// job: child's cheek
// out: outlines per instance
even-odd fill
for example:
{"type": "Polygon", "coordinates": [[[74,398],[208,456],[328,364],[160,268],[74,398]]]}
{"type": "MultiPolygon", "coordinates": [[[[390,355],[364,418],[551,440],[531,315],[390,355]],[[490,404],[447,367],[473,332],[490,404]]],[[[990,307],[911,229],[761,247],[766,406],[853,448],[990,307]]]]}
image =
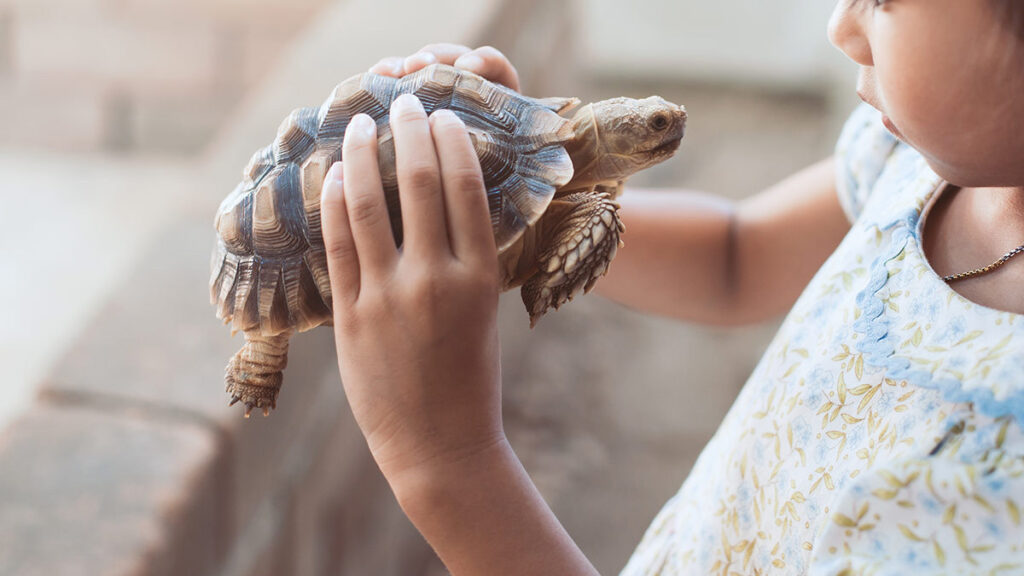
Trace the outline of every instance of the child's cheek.
{"type": "Polygon", "coordinates": [[[983,18],[984,13],[976,3],[953,0],[936,0],[922,3],[892,3],[892,9],[876,14],[872,21],[871,40],[878,94],[883,110],[902,134],[903,140],[921,152],[940,176],[962,185],[981,186],[997,172],[1006,172],[1006,162],[998,162],[1011,139],[1007,133],[1007,103],[1024,85],[1019,74],[1007,75],[996,67],[1000,60],[994,57],[985,39],[991,35],[993,23],[983,18]]]}
{"type": "Polygon", "coordinates": [[[966,79],[961,71],[959,60],[963,56],[950,49],[949,43],[937,41],[932,34],[889,29],[883,25],[876,28],[877,35],[873,44],[875,69],[879,95],[884,112],[898,129],[906,142],[928,156],[946,156],[956,153],[958,135],[963,133],[964,107],[963,83],[966,79]]]}

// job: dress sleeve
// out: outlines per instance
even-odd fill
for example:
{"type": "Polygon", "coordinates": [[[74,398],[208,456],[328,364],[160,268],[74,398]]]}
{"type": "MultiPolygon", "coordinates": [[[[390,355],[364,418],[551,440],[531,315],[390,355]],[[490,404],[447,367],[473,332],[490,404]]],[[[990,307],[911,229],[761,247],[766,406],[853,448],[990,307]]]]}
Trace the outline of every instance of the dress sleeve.
{"type": "Polygon", "coordinates": [[[859,217],[887,161],[899,145],[899,141],[882,124],[880,112],[866,104],[861,104],[851,115],[844,126],[836,146],[835,154],[837,169],[837,178],[836,187],[840,203],[851,224],[859,217]]]}
{"type": "Polygon", "coordinates": [[[957,451],[959,446],[948,446],[939,455],[901,461],[875,470],[852,481],[837,499],[828,521],[814,545],[809,576],[900,576],[909,574],[927,576],[973,574],[1024,574],[1024,509],[1024,459],[995,447],[966,460],[957,451]]]}

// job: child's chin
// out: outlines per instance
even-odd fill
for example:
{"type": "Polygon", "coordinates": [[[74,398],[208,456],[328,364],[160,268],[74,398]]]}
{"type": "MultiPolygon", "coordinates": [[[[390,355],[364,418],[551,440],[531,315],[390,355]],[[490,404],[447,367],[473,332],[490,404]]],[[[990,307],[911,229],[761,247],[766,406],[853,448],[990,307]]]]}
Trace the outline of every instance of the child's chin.
{"type": "Polygon", "coordinates": [[[924,154],[925,159],[932,171],[947,183],[962,188],[979,188],[999,186],[979,177],[975,174],[959,169],[926,154],[924,154]]]}

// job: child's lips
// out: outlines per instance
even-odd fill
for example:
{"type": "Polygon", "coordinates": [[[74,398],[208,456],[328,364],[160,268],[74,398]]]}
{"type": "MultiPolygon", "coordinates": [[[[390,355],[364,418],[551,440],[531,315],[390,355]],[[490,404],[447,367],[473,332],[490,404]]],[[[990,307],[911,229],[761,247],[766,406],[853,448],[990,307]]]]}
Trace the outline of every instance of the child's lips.
{"type": "Polygon", "coordinates": [[[884,115],[882,117],[882,123],[893,135],[902,140],[904,139],[902,133],[896,127],[888,116],[884,115]]]}
{"type": "Polygon", "coordinates": [[[882,123],[893,135],[902,140],[904,139],[902,134],[896,127],[891,120],[874,101],[873,94],[869,94],[862,90],[858,89],[857,92],[858,96],[866,103],[882,113],[882,123]]]}

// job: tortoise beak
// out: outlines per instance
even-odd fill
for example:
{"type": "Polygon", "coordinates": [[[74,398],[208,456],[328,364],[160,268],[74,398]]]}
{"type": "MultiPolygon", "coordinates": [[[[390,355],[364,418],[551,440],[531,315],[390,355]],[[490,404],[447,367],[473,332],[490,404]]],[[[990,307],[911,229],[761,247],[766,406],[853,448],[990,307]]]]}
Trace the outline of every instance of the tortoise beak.
{"type": "Polygon", "coordinates": [[[669,139],[660,145],[650,150],[649,153],[655,158],[662,159],[672,155],[679,147],[681,143],[681,136],[677,138],[669,139]]]}
{"type": "Polygon", "coordinates": [[[686,121],[688,117],[686,114],[686,106],[671,105],[675,108],[672,112],[674,122],[672,131],[674,135],[677,129],[679,132],[679,136],[681,139],[686,132],[686,121]]]}

